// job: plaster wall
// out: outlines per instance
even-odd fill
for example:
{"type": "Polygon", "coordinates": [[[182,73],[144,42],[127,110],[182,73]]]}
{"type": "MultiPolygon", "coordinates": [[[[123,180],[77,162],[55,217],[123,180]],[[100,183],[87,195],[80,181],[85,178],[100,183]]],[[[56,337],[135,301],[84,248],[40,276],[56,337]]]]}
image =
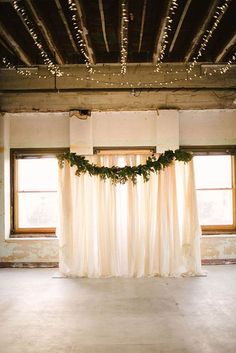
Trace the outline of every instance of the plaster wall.
{"type": "MultiPolygon", "coordinates": [[[[9,148],[38,147],[70,147],[75,150],[85,142],[83,152],[91,153],[92,146],[152,146],[156,145],[159,151],[169,148],[175,149],[179,145],[224,144],[236,144],[236,110],[217,110],[197,111],[191,111],[129,112],[94,112],[89,121],[82,121],[75,118],[68,119],[68,113],[25,113],[5,114],[5,117],[0,119],[0,261],[7,262],[58,262],[58,239],[9,239],[9,148]]],[[[203,259],[221,259],[236,258],[236,236],[212,236],[210,237],[203,237],[201,243],[203,259]]]]}
{"type": "Polygon", "coordinates": [[[195,111],[197,110],[180,111],[180,145],[236,145],[236,110],[221,110],[214,109],[216,110],[205,110],[195,111]]]}

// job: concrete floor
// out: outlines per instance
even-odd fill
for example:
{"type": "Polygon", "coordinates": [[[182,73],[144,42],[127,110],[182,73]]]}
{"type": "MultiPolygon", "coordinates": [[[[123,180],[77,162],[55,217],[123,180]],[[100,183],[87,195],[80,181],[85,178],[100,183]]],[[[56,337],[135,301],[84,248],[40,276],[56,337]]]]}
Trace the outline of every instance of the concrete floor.
{"type": "Polygon", "coordinates": [[[236,353],[236,265],[225,266],[207,266],[208,277],[171,279],[159,278],[131,279],[59,279],[51,278],[56,269],[0,269],[0,353],[131,353],[236,353]]]}

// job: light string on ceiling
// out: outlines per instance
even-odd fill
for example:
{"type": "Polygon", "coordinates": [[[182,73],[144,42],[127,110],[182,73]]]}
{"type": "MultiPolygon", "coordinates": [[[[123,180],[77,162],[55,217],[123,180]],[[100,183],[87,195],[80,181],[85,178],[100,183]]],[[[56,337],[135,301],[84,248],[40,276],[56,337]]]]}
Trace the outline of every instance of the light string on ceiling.
{"type": "Polygon", "coordinates": [[[121,59],[121,74],[126,74],[127,68],[128,45],[128,21],[129,23],[128,14],[128,4],[126,0],[122,0],[121,5],[121,29],[120,33],[121,37],[121,49],[120,53],[121,59]]]}
{"type": "Polygon", "coordinates": [[[162,61],[163,61],[168,42],[169,33],[172,29],[171,25],[173,21],[173,17],[175,13],[175,11],[178,7],[178,1],[176,0],[172,0],[167,18],[166,17],[167,21],[164,30],[163,35],[161,41],[161,47],[160,52],[157,58],[157,62],[155,66],[155,72],[159,72],[161,68],[162,61]]]}
{"type": "Polygon", "coordinates": [[[75,35],[80,51],[82,54],[84,58],[85,64],[87,69],[90,74],[93,74],[95,71],[92,66],[92,64],[90,61],[90,59],[87,52],[86,51],[86,44],[83,38],[83,31],[80,29],[79,24],[78,16],[77,14],[78,12],[76,4],[73,0],[68,0],[69,9],[71,13],[71,17],[73,26],[75,31],[75,35]]]}
{"type": "MultiPolygon", "coordinates": [[[[122,77],[126,72],[127,65],[128,33],[128,17],[127,0],[123,0],[121,4],[122,6],[122,18],[123,16],[122,29],[126,28],[126,31],[121,38],[125,39],[123,47],[127,46],[126,51],[121,52],[124,56],[121,63],[121,72],[110,72],[106,73],[98,69],[94,70],[88,56],[84,50],[85,46],[85,42],[83,41],[82,32],[79,28],[77,21],[77,17],[73,15],[75,29],[79,34],[77,37],[82,53],[84,52],[84,56],[86,60],[86,66],[90,73],[100,74],[103,78],[103,79],[93,76],[81,77],[73,75],[67,73],[66,76],[77,79],[75,81],[91,81],[98,84],[100,83],[109,86],[119,86],[134,89],[132,88],[147,87],[168,86],[178,82],[191,81],[197,78],[201,79],[218,74],[223,74],[229,71],[236,58],[236,52],[232,56],[224,66],[220,65],[219,67],[211,68],[205,68],[205,71],[198,73],[192,71],[197,62],[197,59],[190,68],[188,65],[185,69],[176,70],[175,68],[168,68],[165,70],[155,70],[158,72],[162,72],[164,76],[170,76],[170,78],[161,81],[156,79],[152,82],[148,82],[124,80],[120,82],[116,80],[110,81],[111,77],[122,77]],[[181,77],[177,77],[181,72],[182,76],[184,73],[188,74],[181,77]],[[105,80],[108,76],[109,81],[105,80]]],[[[46,79],[53,76],[41,75],[36,72],[32,72],[24,68],[19,68],[14,65],[5,57],[2,61],[5,67],[14,70],[22,76],[30,76],[32,78],[46,79]]],[[[226,0],[223,6],[219,6],[214,16],[217,27],[231,0],[226,0]]],[[[167,34],[171,29],[170,24],[173,20],[173,16],[178,5],[177,0],[173,0],[170,7],[168,19],[166,27],[167,34]]],[[[70,6],[72,11],[77,13],[76,4],[71,0],[67,0],[70,6]]],[[[32,24],[31,23],[26,14],[24,9],[19,10],[22,16],[26,20],[28,20],[28,25],[32,24]]],[[[33,29],[31,30],[31,36],[36,36],[37,43],[40,44],[38,38],[33,29]]],[[[167,46],[168,40],[164,32],[165,44],[167,46]]],[[[19,7],[17,4],[18,0],[14,0],[15,6],[19,7]]],[[[54,76],[55,70],[49,70],[54,76]]],[[[53,64],[56,70],[59,70],[57,66],[53,64]]],[[[159,64],[163,63],[163,56],[159,64]]],[[[209,33],[211,37],[213,32],[209,33]]]]}
{"type": "Polygon", "coordinates": [[[216,11],[213,17],[215,20],[211,28],[207,30],[206,31],[202,38],[202,42],[199,49],[197,54],[193,59],[193,60],[190,64],[187,70],[188,73],[190,73],[203,53],[205,51],[209,41],[212,38],[213,34],[217,28],[227,9],[231,0],[225,0],[224,4],[221,6],[217,6],[216,11]]]}
{"type": "Polygon", "coordinates": [[[18,0],[14,0],[12,4],[13,4],[14,9],[20,14],[22,19],[30,34],[35,44],[39,51],[45,65],[47,65],[48,70],[53,74],[54,74],[59,77],[63,75],[63,72],[59,69],[57,65],[53,63],[53,62],[49,57],[45,50],[44,51],[43,46],[36,32],[32,23],[27,14],[25,9],[21,6],[20,7],[19,2],[18,0]]]}
{"type": "MultiPolygon", "coordinates": [[[[136,88],[138,89],[142,87],[149,88],[155,87],[154,88],[166,86],[170,86],[176,83],[180,82],[193,81],[196,79],[203,79],[207,78],[209,79],[213,76],[227,73],[231,69],[233,64],[236,59],[236,54],[235,52],[225,65],[219,65],[219,68],[214,68],[214,63],[212,69],[210,64],[208,72],[208,67],[205,68],[202,74],[196,73],[191,76],[187,75],[186,70],[179,70],[179,72],[185,73],[187,76],[175,78],[168,80],[161,81],[155,80],[153,82],[133,81],[124,81],[120,82],[115,80],[116,81],[110,81],[105,80],[105,77],[114,77],[114,73],[103,74],[104,79],[96,78],[96,76],[90,76],[82,77],[74,74],[66,73],[65,72],[64,77],[72,78],[78,81],[83,81],[92,82],[96,84],[103,84],[107,86],[119,86],[125,88],[136,88]]],[[[49,79],[54,77],[54,75],[49,75],[41,74],[37,72],[32,72],[26,69],[18,67],[10,63],[8,59],[4,57],[1,61],[2,61],[6,69],[16,70],[16,73],[21,75],[22,79],[26,78],[35,79],[33,78],[42,79],[49,79]]],[[[170,71],[169,68],[169,73],[175,74],[175,70],[170,71]]]]}
{"type": "Polygon", "coordinates": [[[228,70],[230,70],[231,67],[234,61],[236,61],[236,52],[234,52],[234,53],[230,59],[229,59],[227,63],[224,67],[220,68],[220,72],[221,74],[225,74],[228,70]]]}
{"type": "Polygon", "coordinates": [[[3,57],[2,60],[1,60],[5,67],[5,68],[13,70],[16,70],[17,73],[23,76],[31,76],[31,72],[29,70],[25,69],[20,69],[18,68],[14,65],[5,57],[3,57]]]}

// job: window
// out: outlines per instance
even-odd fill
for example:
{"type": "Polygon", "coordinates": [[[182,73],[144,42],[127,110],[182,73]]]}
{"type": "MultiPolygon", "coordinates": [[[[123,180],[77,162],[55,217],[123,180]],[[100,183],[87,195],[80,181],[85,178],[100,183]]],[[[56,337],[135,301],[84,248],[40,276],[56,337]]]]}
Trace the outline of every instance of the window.
{"type": "Polygon", "coordinates": [[[203,231],[208,232],[231,232],[236,230],[236,219],[235,210],[236,206],[235,204],[236,200],[235,183],[235,156],[221,153],[213,154],[209,151],[203,155],[195,155],[194,158],[195,180],[197,195],[198,210],[200,222],[203,231]]]}
{"type": "Polygon", "coordinates": [[[55,233],[58,219],[57,182],[57,171],[58,165],[56,155],[64,151],[52,150],[22,150],[18,149],[11,151],[11,171],[12,191],[11,195],[12,217],[12,236],[38,236],[39,232],[43,236],[55,236],[55,233]]]}

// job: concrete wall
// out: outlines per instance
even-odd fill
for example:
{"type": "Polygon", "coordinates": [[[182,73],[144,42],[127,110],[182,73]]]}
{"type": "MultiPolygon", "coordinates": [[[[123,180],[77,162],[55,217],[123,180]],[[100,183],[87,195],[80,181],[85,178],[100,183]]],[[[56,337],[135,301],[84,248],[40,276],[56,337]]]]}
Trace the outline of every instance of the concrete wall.
{"type": "MultiPolygon", "coordinates": [[[[58,239],[9,239],[9,221],[10,217],[9,196],[9,148],[34,147],[69,147],[79,153],[92,153],[93,146],[157,146],[158,151],[177,148],[179,144],[184,145],[236,144],[236,110],[178,111],[171,110],[161,111],[125,112],[94,112],[88,120],[84,121],[68,117],[68,113],[26,113],[6,114],[4,118],[0,118],[0,261],[7,262],[58,262],[58,239]]],[[[236,235],[223,236],[202,237],[202,259],[223,259],[236,258],[236,235]]]]}

